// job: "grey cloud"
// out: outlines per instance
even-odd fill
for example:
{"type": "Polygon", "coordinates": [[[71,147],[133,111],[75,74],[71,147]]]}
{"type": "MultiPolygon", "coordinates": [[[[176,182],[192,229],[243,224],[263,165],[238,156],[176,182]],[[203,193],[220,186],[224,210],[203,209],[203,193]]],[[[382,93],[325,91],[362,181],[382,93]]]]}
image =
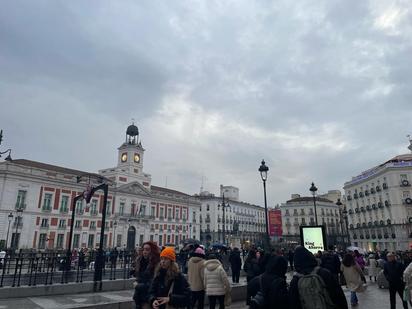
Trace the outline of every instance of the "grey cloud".
{"type": "Polygon", "coordinates": [[[242,197],[253,202],[262,202],[257,168],[261,159],[265,158],[270,166],[269,198],[274,202],[281,202],[293,192],[305,193],[313,179],[321,190],[338,188],[353,175],[391,157],[406,143],[407,125],[412,113],[409,100],[411,93],[411,20],[408,14],[402,21],[398,36],[375,26],[375,2],[346,1],[294,2],[289,1],[233,2],[208,1],[167,3],[149,1],[101,2],[51,2],[4,1],[0,13],[0,105],[3,109],[0,122],[15,153],[30,158],[73,167],[97,170],[115,164],[115,148],[122,142],[124,129],[132,117],[136,118],[146,148],[145,165],[146,172],[152,173],[155,183],[163,186],[165,175],[169,177],[169,185],[188,192],[198,191],[203,170],[209,180],[209,189],[216,192],[220,183],[240,185],[242,197]],[[336,142],[345,141],[346,148],[337,150],[330,147],[309,149],[278,138],[273,139],[257,138],[249,132],[237,132],[220,124],[223,130],[197,137],[188,124],[178,138],[170,127],[161,127],[162,123],[174,121],[157,114],[173,97],[181,95],[192,106],[200,108],[206,115],[216,113],[223,119],[246,127],[262,129],[269,134],[281,133],[299,137],[299,141],[333,138],[325,133],[325,125],[333,125],[336,142]],[[70,146],[80,140],[76,152],[70,146]]]}

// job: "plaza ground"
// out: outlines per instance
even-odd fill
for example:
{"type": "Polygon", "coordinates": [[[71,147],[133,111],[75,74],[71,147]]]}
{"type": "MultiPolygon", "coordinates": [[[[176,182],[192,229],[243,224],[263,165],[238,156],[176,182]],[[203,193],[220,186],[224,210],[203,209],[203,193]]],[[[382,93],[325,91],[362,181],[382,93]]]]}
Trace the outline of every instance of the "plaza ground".
{"type": "MultiPolygon", "coordinates": [[[[104,309],[108,308],[115,309],[129,309],[133,308],[131,300],[133,294],[133,290],[125,290],[121,291],[83,294],[49,296],[7,299],[0,300],[0,309],[58,309],[85,308],[90,309],[95,308],[104,309]]],[[[359,304],[357,308],[362,309],[371,309],[390,308],[389,301],[389,291],[386,289],[379,289],[375,282],[368,283],[368,288],[366,292],[362,293],[358,293],[359,304]]],[[[246,309],[245,301],[239,301],[232,304],[231,309],[246,309]]],[[[349,304],[350,292],[344,287],[345,294],[349,304]]],[[[397,308],[402,308],[402,304],[399,297],[397,297],[397,308]]],[[[245,285],[244,281],[239,285],[245,285]]],[[[206,309],[209,307],[205,306],[206,309]]]]}

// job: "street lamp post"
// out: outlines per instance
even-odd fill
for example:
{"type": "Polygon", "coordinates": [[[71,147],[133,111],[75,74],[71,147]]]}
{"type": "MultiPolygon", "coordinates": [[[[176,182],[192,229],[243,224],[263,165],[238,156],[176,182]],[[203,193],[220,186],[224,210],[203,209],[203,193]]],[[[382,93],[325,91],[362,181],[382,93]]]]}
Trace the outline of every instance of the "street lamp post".
{"type": "Polygon", "coordinates": [[[13,215],[11,211],[8,216],[8,227],[7,232],[6,241],[5,248],[6,246],[6,251],[7,253],[8,244],[9,232],[10,228],[10,224],[13,218],[13,215]]]}
{"type": "Polygon", "coordinates": [[[116,236],[117,220],[115,220],[113,224],[114,229],[113,242],[113,247],[115,248],[117,247],[116,236]]]}
{"type": "Polygon", "coordinates": [[[258,170],[260,172],[261,178],[263,182],[264,195],[265,213],[266,232],[265,243],[267,252],[269,252],[270,246],[269,228],[268,219],[267,199],[266,194],[266,187],[267,173],[269,169],[265,164],[265,162],[266,161],[262,160],[261,165],[258,170]]]}
{"type": "Polygon", "coordinates": [[[16,223],[15,221],[16,226],[14,238],[13,244],[13,248],[14,250],[18,249],[18,244],[20,236],[19,238],[18,235],[18,229],[20,224],[21,216],[22,218],[23,209],[19,208],[15,211],[17,212],[16,219],[16,223]]]}
{"type": "Polygon", "coordinates": [[[312,192],[313,198],[314,207],[315,215],[315,224],[318,225],[317,211],[316,208],[316,191],[318,190],[316,186],[315,187],[314,183],[313,181],[309,190],[312,192]]]}
{"type": "Polygon", "coordinates": [[[222,193],[222,203],[221,205],[223,213],[223,234],[222,232],[223,238],[223,244],[227,244],[225,236],[225,231],[226,233],[225,226],[226,221],[225,214],[225,208],[230,208],[230,207],[229,203],[225,203],[224,193],[223,195],[222,193]]]}
{"type": "Polygon", "coordinates": [[[349,247],[351,245],[349,232],[348,225],[348,213],[346,209],[346,206],[342,212],[343,216],[343,217],[345,221],[346,227],[346,233],[349,247]]]}
{"type": "MultiPolygon", "coordinates": [[[[4,154],[8,153],[7,158],[6,156],[5,161],[9,161],[10,162],[12,161],[11,154],[11,149],[8,149],[2,152],[0,150],[0,157],[4,154]]],[[[0,130],[0,145],[1,145],[3,138],[3,130],[0,130]]]]}
{"type": "Polygon", "coordinates": [[[340,199],[338,199],[336,203],[337,207],[338,206],[340,218],[340,227],[341,231],[340,236],[342,237],[340,237],[343,244],[345,243],[344,236],[343,220],[341,206],[344,204],[342,204],[340,199]]]}

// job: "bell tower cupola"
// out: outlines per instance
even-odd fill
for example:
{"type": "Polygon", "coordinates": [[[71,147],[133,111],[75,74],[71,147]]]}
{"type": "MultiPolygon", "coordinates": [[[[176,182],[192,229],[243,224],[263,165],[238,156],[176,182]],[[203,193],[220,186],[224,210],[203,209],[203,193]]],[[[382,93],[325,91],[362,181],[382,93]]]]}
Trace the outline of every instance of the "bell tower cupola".
{"type": "Polygon", "coordinates": [[[151,175],[143,173],[143,158],[145,150],[142,145],[141,141],[139,139],[139,128],[133,123],[127,127],[125,141],[118,149],[118,160],[117,167],[98,171],[103,175],[115,181],[118,186],[121,185],[132,182],[137,181],[147,188],[150,188],[151,180],[151,175]]]}

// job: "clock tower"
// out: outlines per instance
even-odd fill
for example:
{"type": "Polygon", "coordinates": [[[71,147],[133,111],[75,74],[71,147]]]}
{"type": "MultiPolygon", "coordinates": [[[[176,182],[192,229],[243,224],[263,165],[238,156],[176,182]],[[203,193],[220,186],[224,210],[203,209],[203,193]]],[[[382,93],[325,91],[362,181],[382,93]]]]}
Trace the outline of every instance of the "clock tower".
{"type": "Polygon", "coordinates": [[[101,170],[100,169],[99,173],[115,182],[117,187],[129,183],[138,181],[141,184],[148,189],[150,189],[151,179],[151,175],[143,173],[143,164],[144,152],[145,150],[139,140],[139,131],[137,126],[133,123],[127,128],[125,141],[118,149],[118,162],[117,167],[101,170]]]}

